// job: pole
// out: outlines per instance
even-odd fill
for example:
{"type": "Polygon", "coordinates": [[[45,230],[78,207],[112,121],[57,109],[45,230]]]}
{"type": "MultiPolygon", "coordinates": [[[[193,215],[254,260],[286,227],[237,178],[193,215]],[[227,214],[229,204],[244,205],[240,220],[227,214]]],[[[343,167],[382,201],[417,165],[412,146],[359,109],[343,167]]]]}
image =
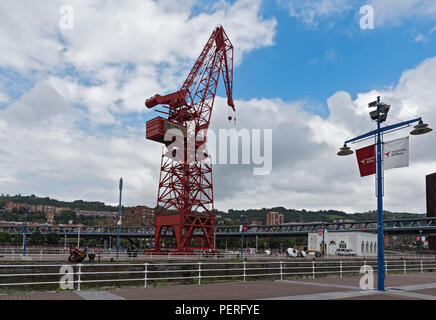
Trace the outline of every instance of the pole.
{"type": "Polygon", "coordinates": [[[325,251],[325,227],[323,224],[322,229],[322,236],[323,234],[322,243],[322,256],[324,259],[325,251]]]}
{"type": "Polygon", "coordinates": [[[241,239],[241,258],[243,258],[243,254],[244,240],[244,225],[242,226],[241,239]]]}
{"type": "Polygon", "coordinates": [[[382,178],[382,146],[380,130],[380,111],[381,106],[380,101],[380,97],[377,97],[377,158],[377,223],[378,261],[378,291],[385,291],[384,282],[385,277],[384,262],[384,254],[383,231],[383,201],[382,178]]]}
{"type": "Polygon", "coordinates": [[[80,245],[80,236],[81,228],[80,226],[78,232],[78,237],[77,246],[79,249],[80,245]]]}
{"type": "Polygon", "coordinates": [[[117,238],[117,244],[116,255],[116,259],[118,259],[119,253],[120,235],[121,222],[122,208],[122,194],[123,180],[124,179],[120,178],[119,187],[120,194],[119,195],[119,202],[118,219],[117,238]]]}
{"type": "Polygon", "coordinates": [[[420,255],[422,258],[422,230],[420,230],[420,238],[419,236],[420,242],[420,255]]]}
{"type": "Polygon", "coordinates": [[[23,240],[23,256],[26,256],[26,241],[27,225],[27,215],[25,215],[24,229],[23,240]]]}

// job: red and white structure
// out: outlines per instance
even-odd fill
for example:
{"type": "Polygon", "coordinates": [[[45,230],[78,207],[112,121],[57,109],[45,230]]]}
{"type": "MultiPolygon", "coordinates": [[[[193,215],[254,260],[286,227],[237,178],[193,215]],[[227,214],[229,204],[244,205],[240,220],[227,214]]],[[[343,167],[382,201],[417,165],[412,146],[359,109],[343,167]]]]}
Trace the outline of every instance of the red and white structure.
{"type": "Polygon", "coordinates": [[[187,78],[179,91],[163,96],[157,95],[145,101],[146,107],[151,108],[161,105],[161,109],[156,111],[165,114],[165,118],[157,117],[147,122],[146,138],[164,144],[168,147],[163,150],[155,220],[155,252],[189,253],[196,249],[214,250],[214,210],[213,187],[211,159],[205,148],[207,132],[209,126],[219,79],[222,73],[228,100],[228,105],[235,111],[232,95],[233,83],[233,46],[221,25],[212,34],[187,78]],[[184,147],[182,151],[171,147],[173,141],[165,141],[165,131],[176,128],[183,135],[184,147]],[[198,152],[203,155],[200,160],[195,156],[198,152]]]}

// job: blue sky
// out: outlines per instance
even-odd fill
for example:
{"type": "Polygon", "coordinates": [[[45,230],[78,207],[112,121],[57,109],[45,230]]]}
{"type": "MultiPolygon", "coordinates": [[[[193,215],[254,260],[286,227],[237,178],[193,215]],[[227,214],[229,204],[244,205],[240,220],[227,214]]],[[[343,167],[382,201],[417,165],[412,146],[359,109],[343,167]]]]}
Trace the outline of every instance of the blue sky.
{"type": "Polygon", "coordinates": [[[303,24],[297,19],[290,16],[286,7],[273,1],[265,1],[262,6],[265,17],[274,17],[278,22],[276,35],[274,39],[275,45],[251,52],[244,59],[243,63],[235,72],[235,96],[242,99],[250,99],[255,97],[280,98],[287,101],[298,100],[309,100],[313,107],[312,111],[321,115],[327,115],[326,99],[339,90],[345,90],[355,97],[356,93],[396,84],[400,76],[405,70],[413,68],[426,58],[434,56],[436,52],[435,33],[427,38],[427,42],[417,42],[413,39],[420,33],[424,34],[436,26],[435,20],[419,20],[407,21],[400,25],[388,25],[370,30],[360,30],[359,23],[361,16],[358,12],[359,7],[336,19],[332,17],[327,21],[320,19],[319,26],[311,28],[303,24]],[[328,26],[331,21],[335,22],[333,26],[328,26]]]}

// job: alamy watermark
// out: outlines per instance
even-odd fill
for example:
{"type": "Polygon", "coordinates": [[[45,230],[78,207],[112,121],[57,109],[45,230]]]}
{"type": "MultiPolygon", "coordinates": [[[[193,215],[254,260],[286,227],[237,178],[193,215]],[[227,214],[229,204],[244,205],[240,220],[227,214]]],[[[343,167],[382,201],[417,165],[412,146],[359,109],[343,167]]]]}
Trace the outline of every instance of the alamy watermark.
{"type": "Polygon", "coordinates": [[[190,135],[177,128],[173,128],[166,131],[164,137],[164,141],[171,142],[167,147],[166,156],[180,163],[191,163],[209,160],[212,164],[253,165],[253,175],[267,175],[271,173],[272,167],[272,129],[242,129],[238,130],[234,129],[219,129],[218,136],[214,130],[209,129],[200,131],[195,135],[190,135]]]}
{"type": "Polygon", "coordinates": [[[360,18],[360,28],[363,30],[374,29],[374,8],[370,5],[365,5],[360,8],[360,14],[364,15],[360,18]]]}
{"type": "Polygon", "coordinates": [[[72,266],[68,265],[62,265],[59,272],[61,274],[63,274],[59,282],[60,288],[63,290],[73,290],[74,288],[74,271],[72,266]]]}
{"type": "Polygon", "coordinates": [[[374,289],[374,271],[372,267],[368,265],[365,265],[360,268],[360,273],[364,274],[360,279],[359,284],[361,289],[364,290],[370,290],[374,289]]]}
{"type": "Polygon", "coordinates": [[[59,24],[59,28],[62,30],[73,30],[74,28],[74,10],[72,6],[68,5],[64,5],[60,8],[59,12],[60,16],[59,24]]]}

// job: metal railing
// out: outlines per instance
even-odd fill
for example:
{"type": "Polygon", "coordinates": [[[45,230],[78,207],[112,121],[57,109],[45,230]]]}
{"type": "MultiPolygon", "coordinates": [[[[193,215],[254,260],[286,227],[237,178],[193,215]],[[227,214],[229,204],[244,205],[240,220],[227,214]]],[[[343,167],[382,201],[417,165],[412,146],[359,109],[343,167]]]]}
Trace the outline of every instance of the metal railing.
{"type": "MultiPolygon", "coordinates": [[[[198,253],[194,254],[183,254],[175,255],[148,253],[148,254],[141,250],[136,256],[129,256],[125,249],[120,250],[119,260],[126,261],[126,260],[133,261],[188,261],[205,260],[220,261],[240,258],[240,252],[221,252],[218,254],[198,253]]],[[[69,249],[55,249],[31,248],[26,250],[26,255],[29,260],[40,261],[67,261],[69,254],[69,249]]],[[[243,257],[246,261],[271,261],[284,260],[301,261],[312,260],[314,256],[309,254],[307,257],[290,257],[283,253],[277,253],[270,255],[266,255],[263,253],[250,253],[246,252],[243,257]]],[[[0,248],[0,261],[19,261],[23,260],[23,250],[19,248],[0,248]]],[[[116,259],[116,250],[105,250],[97,251],[92,249],[87,252],[95,254],[95,261],[110,261],[116,259]]],[[[423,255],[417,254],[385,254],[385,259],[435,259],[436,256],[427,254],[423,255]]],[[[353,260],[360,259],[363,257],[349,256],[340,256],[328,255],[320,260],[353,260]]],[[[374,255],[365,258],[375,258],[374,255]]]]}
{"type": "MultiPolygon", "coordinates": [[[[61,264],[18,264],[0,265],[0,292],[6,292],[12,288],[25,291],[29,290],[50,291],[62,288],[62,284],[69,285],[69,289],[80,291],[83,287],[87,289],[110,285],[144,287],[173,284],[195,284],[199,285],[214,282],[230,281],[275,280],[281,280],[299,278],[315,278],[328,276],[341,277],[348,275],[356,275],[360,273],[362,266],[371,266],[376,273],[377,265],[377,260],[341,260],[337,261],[301,260],[299,261],[228,262],[164,263],[154,263],[80,264],[75,265],[61,264]]],[[[405,259],[400,260],[385,260],[386,273],[421,273],[436,270],[436,260],[432,259],[409,260],[405,259]]]]}

